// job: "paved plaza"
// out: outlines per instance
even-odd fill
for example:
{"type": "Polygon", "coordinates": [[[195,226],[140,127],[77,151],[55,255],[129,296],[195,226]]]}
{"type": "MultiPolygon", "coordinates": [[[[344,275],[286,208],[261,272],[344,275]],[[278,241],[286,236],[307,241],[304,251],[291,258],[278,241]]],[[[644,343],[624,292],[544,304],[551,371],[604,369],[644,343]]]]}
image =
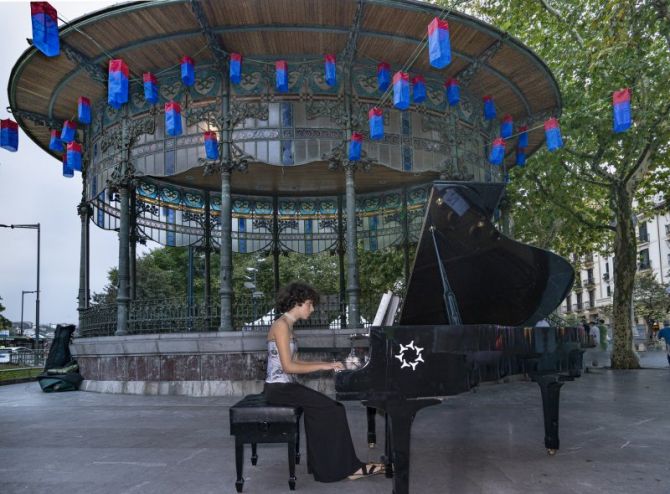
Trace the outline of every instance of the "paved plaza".
{"type": "MultiPolygon", "coordinates": [[[[440,493],[477,494],[487,493],[608,494],[667,494],[670,490],[667,467],[670,450],[670,422],[666,419],[670,406],[670,371],[662,351],[641,359],[653,368],[636,371],[613,371],[601,368],[590,369],[581,379],[563,386],[561,406],[561,449],[554,458],[547,455],[543,446],[543,428],[539,389],[535,383],[517,380],[504,384],[485,384],[476,391],[443,400],[443,404],[420,411],[414,424],[412,439],[411,492],[415,494],[440,493]]],[[[0,491],[4,494],[27,493],[109,494],[152,493],[235,493],[234,440],[229,436],[228,407],[238,399],[230,397],[204,398],[100,394],[81,392],[44,394],[36,383],[0,386],[0,491]]],[[[244,493],[289,493],[285,445],[259,445],[259,465],[251,467],[247,448],[244,493]]],[[[297,467],[298,493],[391,493],[391,482],[382,476],[332,484],[314,483],[303,462],[297,467]]],[[[382,450],[368,448],[365,439],[365,409],[355,401],[346,405],[357,451],[362,459],[376,460],[382,450]]],[[[378,420],[378,433],[382,433],[382,421],[378,420]]]]}

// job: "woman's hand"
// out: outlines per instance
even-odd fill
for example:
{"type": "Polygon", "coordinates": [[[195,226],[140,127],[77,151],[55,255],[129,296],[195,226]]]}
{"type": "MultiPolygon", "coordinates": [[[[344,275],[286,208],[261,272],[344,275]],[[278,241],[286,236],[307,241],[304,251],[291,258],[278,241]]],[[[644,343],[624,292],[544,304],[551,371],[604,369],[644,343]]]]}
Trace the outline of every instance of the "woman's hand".
{"type": "Polygon", "coordinates": [[[342,371],[345,368],[342,362],[337,361],[335,362],[326,362],[324,366],[324,370],[332,370],[336,372],[342,371]]]}

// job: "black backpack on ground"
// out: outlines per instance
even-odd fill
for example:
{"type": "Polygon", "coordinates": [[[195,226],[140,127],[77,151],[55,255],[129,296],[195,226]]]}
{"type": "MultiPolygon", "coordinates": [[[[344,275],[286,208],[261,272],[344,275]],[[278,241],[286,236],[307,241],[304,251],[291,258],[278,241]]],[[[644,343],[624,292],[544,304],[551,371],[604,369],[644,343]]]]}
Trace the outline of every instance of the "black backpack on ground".
{"type": "Polygon", "coordinates": [[[48,354],[43,373],[36,378],[44,392],[67,391],[78,390],[83,379],[79,372],[79,368],[77,362],[72,357],[69,346],[72,335],[75,329],[75,325],[58,325],[56,329],[54,339],[48,354]]]}

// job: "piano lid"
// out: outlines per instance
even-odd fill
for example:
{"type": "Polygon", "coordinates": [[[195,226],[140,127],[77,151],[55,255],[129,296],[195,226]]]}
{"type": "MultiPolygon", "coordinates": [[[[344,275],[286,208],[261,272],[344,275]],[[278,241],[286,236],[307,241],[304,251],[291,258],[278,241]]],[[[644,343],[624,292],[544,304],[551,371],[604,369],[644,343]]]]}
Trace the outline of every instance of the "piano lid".
{"type": "Polygon", "coordinates": [[[427,208],[423,226],[399,321],[401,325],[449,324],[445,307],[442,284],[431,227],[434,227],[435,238],[448,280],[456,299],[462,324],[493,324],[513,326],[531,326],[551,313],[565,298],[574,281],[574,270],[568,261],[554,253],[511,240],[497,231],[490,219],[504,192],[503,184],[456,182],[434,182],[427,208]]]}

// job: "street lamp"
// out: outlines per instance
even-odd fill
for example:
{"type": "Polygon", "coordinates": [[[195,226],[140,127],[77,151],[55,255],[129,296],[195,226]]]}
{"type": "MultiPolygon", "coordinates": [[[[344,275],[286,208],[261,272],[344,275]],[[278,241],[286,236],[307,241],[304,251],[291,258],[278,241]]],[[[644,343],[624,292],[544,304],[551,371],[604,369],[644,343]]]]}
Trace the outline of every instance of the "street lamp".
{"type": "Polygon", "coordinates": [[[20,324],[21,336],[25,335],[24,334],[23,322],[24,320],[24,295],[27,294],[34,293],[38,293],[35,291],[27,291],[23,290],[22,292],[21,301],[21,315],[20,324]]]}
{"type": "Polygon", "coordinates": [[[35,348],[39,348],[40,326],[40,317],[39,319],[40,311],[40,223],[35,224],[14,224],[8,225],[4,224],[0,224],[0,227],[4,228],[19,229],[37,229],[37,272],[36,301],[35,334],[35,348]]]}

